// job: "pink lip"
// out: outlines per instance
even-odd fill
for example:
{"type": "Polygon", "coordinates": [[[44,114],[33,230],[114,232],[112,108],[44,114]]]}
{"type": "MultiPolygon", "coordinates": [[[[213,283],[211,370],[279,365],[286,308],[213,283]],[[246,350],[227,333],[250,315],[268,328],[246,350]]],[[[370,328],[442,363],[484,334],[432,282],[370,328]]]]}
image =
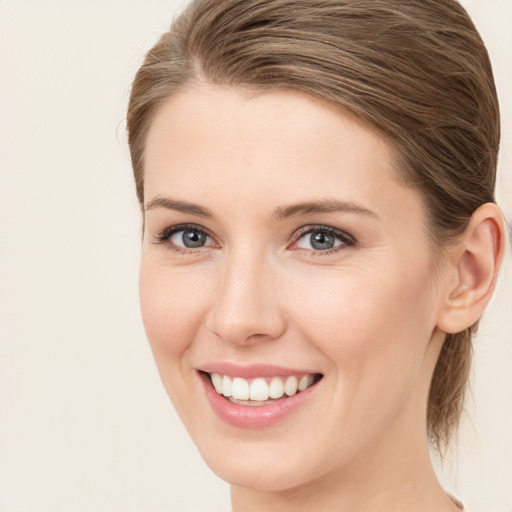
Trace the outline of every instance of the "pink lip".
{"type": "MultiPolygon", "coordinates": [[[[259,406],[247,406],[233,403],[221,395],[216,392],[211,383],[209,376],[204,373],[199,373],[207,398],[214,413],[223,421],[233,426],[241,428],[255,429],[269,427],[281,421],[291,414],[308,400],[318,385],[314,385],[305,390],[293,396],[277,400],[271,404],[259,406]]],[[[283,375],[279,372],[272,375],[283,375]]],[[[301,372],[304,373],[313,373],[311,372],[301,372]]]]}
{"type": "Polygon", "coordinates": [[[252,378],[263,377],[285,376],[294,375],[296,376],[319,373],[317,371],[305,369],[288,368],[272,365],[262,364],[240,365],[228,362],[217,362],[213,363],[207,364],[197,368],[201,371],[208,373],[216,373],[233,377],[240,377],[248,379],[252,378]]]}

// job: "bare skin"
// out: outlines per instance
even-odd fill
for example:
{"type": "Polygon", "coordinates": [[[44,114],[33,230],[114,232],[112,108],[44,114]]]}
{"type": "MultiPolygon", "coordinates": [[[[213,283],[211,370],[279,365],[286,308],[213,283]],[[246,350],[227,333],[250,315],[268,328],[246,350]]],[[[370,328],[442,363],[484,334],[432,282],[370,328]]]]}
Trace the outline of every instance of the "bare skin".
{"type": "Polygon", "coordinates": [[[426,406],[430,381],[446,332],[457,332],[477,319],[490,298],[503,250],[503,227],[499,210],[490,204],[479,209],[464,239],[450,251],[439,275],[435,275],[422,198],[418,192],[399,183],[390,146],[384,139],[347,116],[310,97],[290,92],[275,92],[252,96],[236,90],[202,85],[171,98],[159,111],[148,135],[145,165],[145,221],[140,282],[142,311],[146,330],[164,386],[206,462],[220,477],[231,483],[233,512],[458,511],[439,484],[430,463],[426,431],[426,406]],[[216,360],[242,364],[257,363],[312,369],[322,376],[311,398],[280,422],[262,429],[240,428],[226,423],[211,410],[197,371],[216,360]],[[205,243],[194,247],[184,245],[184,231],[205,243]],[[315,245],[313,236],[332,242],[332,248],[315,245]]]}

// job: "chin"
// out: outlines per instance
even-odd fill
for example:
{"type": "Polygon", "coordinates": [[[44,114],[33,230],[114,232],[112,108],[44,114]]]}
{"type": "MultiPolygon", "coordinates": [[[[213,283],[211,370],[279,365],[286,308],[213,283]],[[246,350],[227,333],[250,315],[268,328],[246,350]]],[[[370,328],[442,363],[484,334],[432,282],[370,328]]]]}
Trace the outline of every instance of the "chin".
{"type": "Polygon", "coordinates": [[[312,480],[311,468],[307,467],[307,460],[298,465],[294,460],[290,465],[290,460],[278,460],[271,456],[248,462],[243,456],[238,459],[222,459],[218,457],[206,457],[204,459],[212,471],[223,480],[234,486],[263,491],[284,491],[299,487],[312,480]]]}
{"type": "MultiPolygon", "coordinates": [[[[344,466],[343,453],[347,447],[339,447],[334,458],[331,444],[324,445],[313,433],[303,431],[293,433],[283,426],[272,433],[261,431],[244,432],[237,435],[226,434],[218,437],[218,432],[205,435],[205,429],[189,431],[201,455],[211,470],[221,479],[234,486],[263,491],[285,491],[304,486],[321,478],[326,474],[344,466]]],[[[347,459],[355,454],[345,453],[347,459]]],[[[315,428],[315,421],[310,425],[315,428]]]]}

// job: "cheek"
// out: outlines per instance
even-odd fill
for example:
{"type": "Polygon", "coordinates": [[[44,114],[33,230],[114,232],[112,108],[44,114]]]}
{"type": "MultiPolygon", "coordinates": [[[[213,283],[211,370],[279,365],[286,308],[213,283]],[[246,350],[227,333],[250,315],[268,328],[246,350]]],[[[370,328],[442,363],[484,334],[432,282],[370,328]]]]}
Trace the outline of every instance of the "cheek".
{"type": "Polygon", "coordinates": [[[426,284],[429,278],[428,265],[420,266],[405,262],[400,265],[387,265],[387,271],[383,273],[384,264],[374,269],[367,265],[364,269],[353,269],[349,272],[336,273],[323,277],[317,275],[314,282],[306,283],[301,293],[297,293],[296,317],[302,319],[300,325],[305,336],[312,341],[331,360],[331,364],[339,370],[338,374],[340,379],[380,386],[385,382],[412,379],[419,371],[426,348],[434,327],[431,299],[426,284]]]}
{"type": "Polygon", "coordinates": [[[428,388],[428,378],[423,371],[425,354],[433,327],[429,311],[429,297],[425,288],[428,272],[421,273],[403,266],[396,267],[401,271],[374,272],[367,266],[364,272],[331,275],[329,280],[317,279],[308,286],[309,293],[298,294],[296,318],[301,318],[301,332],[329,361],[328,379],[333,390],[330,408],[332,418],[329,437],[333,440],[332,451],[350,454],[364,443],[370,443],[389,427],[395,419],[413,412],[410,417],[423,418],[423,390],[428,388]],[[343,428],[343,436],[338,434],[343,428]]]}
{"type": "Polygon", "coordinates": [[[205,291],[200,280],[191,279],[182,272],[147,263],[143,259],[141,265],[139,286],[141,309],[146,332],[158,365],[160,356],[168,358],[170,363],[178,361],[190,345],[204,316],[206,297],[205,291]]]}

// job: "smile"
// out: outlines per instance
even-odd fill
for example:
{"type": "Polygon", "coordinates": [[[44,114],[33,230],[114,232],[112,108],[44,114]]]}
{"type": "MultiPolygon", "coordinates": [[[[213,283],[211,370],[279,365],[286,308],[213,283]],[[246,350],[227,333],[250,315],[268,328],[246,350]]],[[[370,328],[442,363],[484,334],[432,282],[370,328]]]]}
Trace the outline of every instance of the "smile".
{"type": "Polygon", "coordinates": [[[240,428],[259,429],[269,427],[282,421],[296,410],[305,407],[310,397],[318,387],[323,375],[318,373],[264,366],[241,367],[227,364],[222,364],[207,368],[201,368],[198,372],[207,399],[215,415],[227,424],[240,428]]]}
{"type": "Polygon", "coordinates": [[[312,385],[315,380],[315,376],[311,374],[299,376],[292,375],[285,377],[276,376],[271,379],[262,377],[248,379],[241,377],[232,377],[215,373],[210,373],[210,379],[216,392],[221,395],[227,398],[233,403],[249,406],[259,406],[271,404],[275,400],[280,399],[284,396],[288,397],[293,396],[300,392],[304,391],[312,385]]]}

